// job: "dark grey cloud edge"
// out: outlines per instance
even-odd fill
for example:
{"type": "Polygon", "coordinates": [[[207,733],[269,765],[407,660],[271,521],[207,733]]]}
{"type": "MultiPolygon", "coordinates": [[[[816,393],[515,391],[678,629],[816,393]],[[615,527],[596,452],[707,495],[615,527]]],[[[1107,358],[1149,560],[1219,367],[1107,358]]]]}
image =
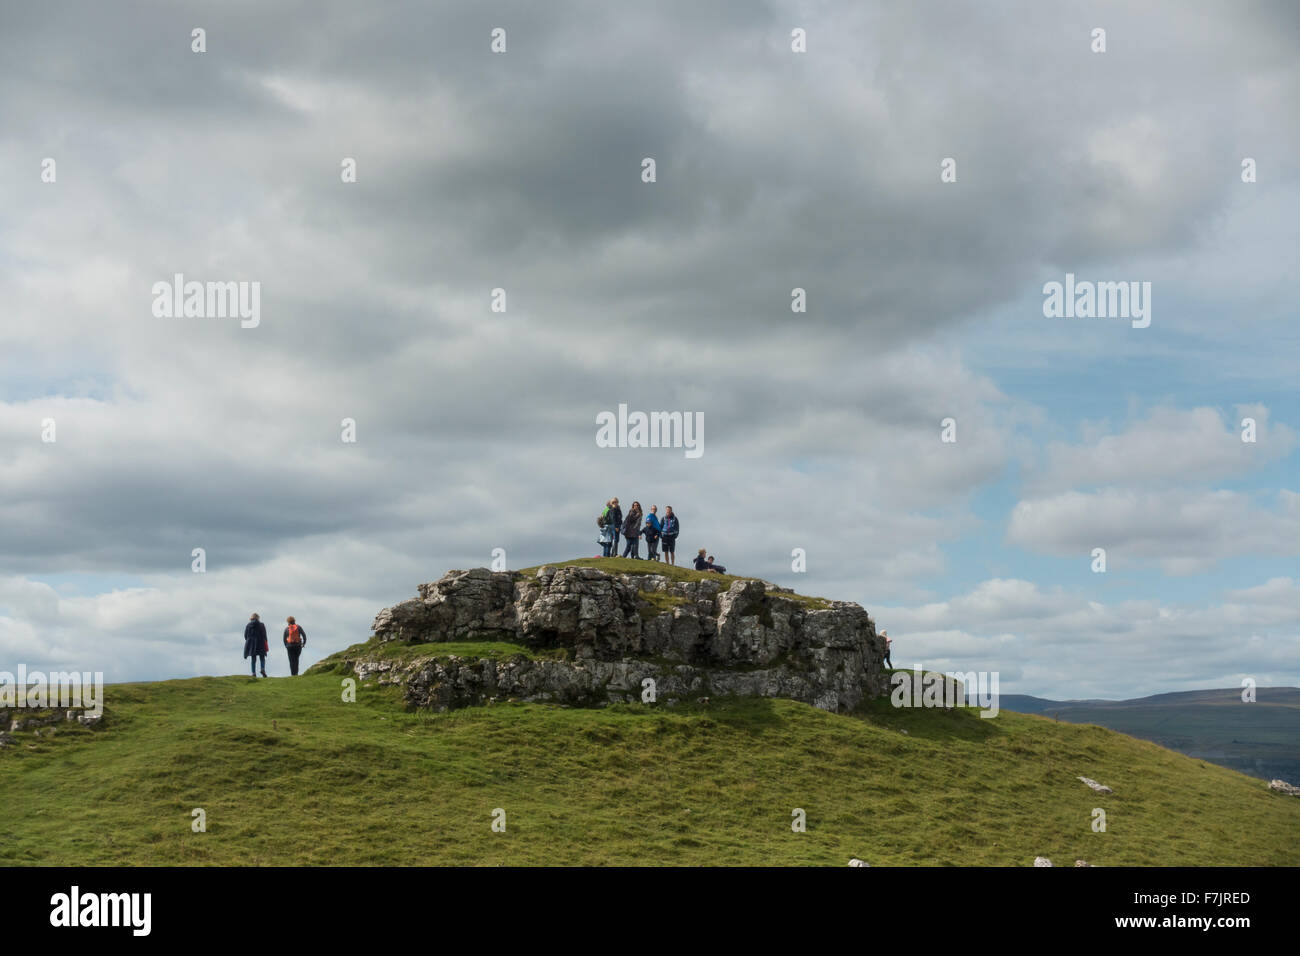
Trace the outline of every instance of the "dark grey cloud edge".
{"type": "MultiPolygon", "coordinates": [[[[1094,8],[1112,34],[1108,60],[1086,53],[1087,21],[1039,9],[939,4],[870,12],[844,7],[808,22],[813,52],[796,59],[785,40],[805,11],[774,5],[454,9],[299,3],[226,7],[62,4],[6,10],[0,36],[0,153],[7,217],[0,285],[13,317],[0,333],[6,364],[66,357],[67,381],[92,383],[103,405],[37,399],[4,412],[0,501],[10,573],[101,572],[187,575],[190,546],[207,546],[212,573],[197,593],[238,604],[256,575],[294,601],[339,602],[340,636],[362,630],[373,610],[451,565],[488,562],[491,546],[507,547],[514,566],[584,552],[592,505],[615,493],[676,504],[712,551],[780,578],[791,546],[810,548],[808,591],[912,599],[945,567],[941,546],[975,527],[967,496],[1002,473],[1032,430],[1027,409],[969,368],[948,340],[995,306],[1027,300],[1026,337],[1038,332],[1034,290],[1064,272],[1197,257],[1235,200],[1242,149],[1268,156],[1269,190],[1296,183],[1297,130],[1278,107],[1296,103],[1295,12],[1274,4],[1225,5],[1173,29],[1179,6],[1094,8]],[[146,313],[150,283],[173,274],[262,280],[267,310],[257,331],[152,320],[146,313]],[[706,411],[706,457],[596,450],[594,414],[618,405],[706,411]],[[32,423],[51,410],[60,418],[59,459],[31,446],[32,423]],[[939,418],[957,409],[967,441],[945,458],[932,440],[939,418]],[[47,153],[61,160],[58,187],[37,183],[34,164],[47,153]],[[486,32],[499,21],[510,29],[510,54],[491,57],[486,32]],[[361,165],[356,187],[338,182],[338,160],[352,154],[361,165]],[[188,52],[192,25],[209,29],[209,54],[188,52]],[[938,184],[938,159],[958,159],[958,184],[938,184]],[[358,446],[337,441],[342,416],[358,419],[358,446]],[[659,183],[639,183],[641,156],[659,159],[659,183]],[[808,289],[810,314],[789,313],[791,287],[808,289]],[[487,293],[505,286],[511,311],[492,316],[487,293]]],[[[1249,240],[1263,256],[1283,256],[1264,233],[1249,240]]]]}

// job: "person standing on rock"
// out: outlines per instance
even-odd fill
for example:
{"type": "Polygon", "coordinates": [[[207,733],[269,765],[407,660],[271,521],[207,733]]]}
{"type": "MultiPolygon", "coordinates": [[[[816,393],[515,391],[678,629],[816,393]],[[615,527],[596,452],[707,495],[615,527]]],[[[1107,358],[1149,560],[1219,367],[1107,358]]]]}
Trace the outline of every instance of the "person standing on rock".
{"type": "Polygon", "coordinates": [[[610,503],[610,515],[613,531],[611,551],[611,556],[618,557],[620,531],[622,526],[624,517],[617,497],[613,497],[610,503]]]}
{"type": "Polygon", "coordinates": [[[623,534],[625,541],[623,557],[630,556],[634,559],[639,559],[639,547],[641,531],[642,512],[639,502],[634,501],[623,524],[623,534]]]}
{"type": "Polygon", "coordinates": [[[665,563],[675,566],[675,545],[679,531],[679,523],[671,506],[667,506],[660,527],[660,543],[665,563]]]}
{"type": "Polygon", "coordinates": [[[600,531],[597,542],[602,548],[602,557],[610,557],[614,538],[613,520],[609,503],[600,517],[600,531]]]}
{"type": "Polygon", "coordinates": [[[658,545],[661,535],[661,526],[657,511],[657,506],[651,506],[650,511],[646,517],[643,532],[647,546],[647,560],[658,561],[659,557],[657,551],[658,545]]]}
{"type": "Polygon", "coordinates": [[[887,635],[887,631],[883,630],[879,634],[884,640],[885,645],[884,656],[884,662],[886,666],[892,669],[891,652],[892,640],[887,635]]]}
{"type": "Polygon", "coordinates": [[[284,631],[283,639],[288,655],[291,675],[298,676],[299,660],[302,650],[305,646],[305,631],[296,622],[294,616],[288,616],[287,625],[284,631]]]}
{"type": "Polygon", "coordinates": [[[253,612],[245,629],[244,657],[250,660],[253,679],[257,679],[259,657],[261,666],[261,674],[263,678],[267,677],[265,666],[266,656],[269,651],[269,646],[266,627],[260,620],[259,614],[253,612]]]}

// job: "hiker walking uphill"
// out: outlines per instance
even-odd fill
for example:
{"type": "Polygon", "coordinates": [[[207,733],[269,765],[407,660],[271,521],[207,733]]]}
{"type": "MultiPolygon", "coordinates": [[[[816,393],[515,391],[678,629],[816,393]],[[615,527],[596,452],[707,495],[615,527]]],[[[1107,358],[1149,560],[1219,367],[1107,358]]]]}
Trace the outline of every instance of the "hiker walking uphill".
{"type": "Polygon", "coordinates": [[[284,631],[283,641],[288,653],[291,675],[298,676],[299,660],[302,650],[305,646],[305,631],[295,621],[294,616],[288,616],[287,625],[284,631]]]}
{"type": "Polygon", "coordinates": [[[631,557],[639,560],[639,544],[641,532],[642,511],[639,502],[634,501],[623,524],[622,530],[625,541],[623,557],[631,557]]]}
{"type": "Polygon", "coordinates": [[[261,674],[263,678],[267,677],[265,666],[266,656],[269,651],[268,637],[265,625],[260,620],[259,614],[253,613],[245,627],[244,638],[244,657],[250,660],[253,679],[257,678],[259,658],[261,666],[261,674]]]}

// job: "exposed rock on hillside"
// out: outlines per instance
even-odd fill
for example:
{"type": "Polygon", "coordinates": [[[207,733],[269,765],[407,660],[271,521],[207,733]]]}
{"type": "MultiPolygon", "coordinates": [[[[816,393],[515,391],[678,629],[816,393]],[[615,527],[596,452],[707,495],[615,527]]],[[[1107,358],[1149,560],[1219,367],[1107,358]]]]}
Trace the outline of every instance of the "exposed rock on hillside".
{"type": "Polygon", "coordinates": [[[854,603],[803,598],[786,589],[758,580],[673,580],[664,575],[611,573],[591,567],[542,567],[535,575],[479,569],[450,572],[438,581],[419,586],[419,597],[381,611],[372,625],[379,643],[508,642],[565,659],[532,659],[520,654],[506,661],[437,655],[437,649],[399,661],[361,653],[343,663],[360,676],[404,685],[409,704],[442,710],[505,698],[587,705],[642,699],[650,679],[657,702],[727,695],[794,698],[834,712],[852,709],[865,699],[887,693],[882,641],[865,609],[854,603]]]}

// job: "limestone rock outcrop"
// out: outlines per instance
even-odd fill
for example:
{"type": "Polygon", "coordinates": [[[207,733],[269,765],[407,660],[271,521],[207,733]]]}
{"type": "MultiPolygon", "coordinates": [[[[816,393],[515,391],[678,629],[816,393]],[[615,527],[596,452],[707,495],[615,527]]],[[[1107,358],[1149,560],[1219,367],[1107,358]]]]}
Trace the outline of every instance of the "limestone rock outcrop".
{"type": "Polygon", "coordinates": [[[418,588],[419,596],[379,612],[372,627],[378,643],[506,642],[523,646],[529,653],[502,659],[439,655],[435,646],[426,658],[412,653],[401,660],[361,653],[343,664],[362,678],[403,685],[409,705],[441,710],[505,699],[587,705],[643,700],[648,690],[662,703],[712,696],[786,697],[832,711],[852,710],[866,699],[887,693],[883,641],[866,611],[855,603],[804,598],[771,583],[750,579],[675,580],[660,573],[612,573],[584,566],[546,566],[535,572],[453,571],[418,588]]]}

